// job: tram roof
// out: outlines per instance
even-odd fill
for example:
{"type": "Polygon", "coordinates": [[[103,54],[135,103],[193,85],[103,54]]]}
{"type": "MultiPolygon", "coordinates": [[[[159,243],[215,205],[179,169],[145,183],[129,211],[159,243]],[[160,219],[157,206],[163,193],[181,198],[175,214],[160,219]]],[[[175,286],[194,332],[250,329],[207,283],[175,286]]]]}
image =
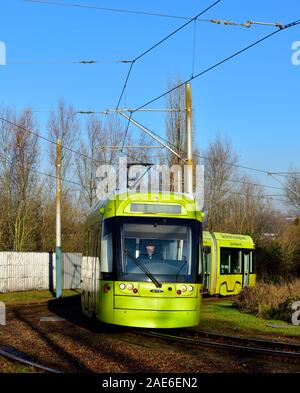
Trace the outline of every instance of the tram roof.
{"type": "Polygon", "coordinates": [[[213,241],[213,237],[216,239],[217,243],[224,247],[235,247],[254,248],[254,242],[251,236],[246,235],[234,234],[216,232],[212,232],[204,231],[203,234],[203,238],[204,242],[208,242],[209,243],[213,241]]]}
{"type": "Polygon", "coordinates": [[[196,219],[202,221],[204,215],[200,210],[196,201],[191,195],[182,193],[162,192],[155,192],[149,193],[145,192],[125,191],[115,191],[105,200],[99,201],[93,209],[90,217],[101,214],[106,218],[117,216],[156,216],[185,218],[196,219]]]}

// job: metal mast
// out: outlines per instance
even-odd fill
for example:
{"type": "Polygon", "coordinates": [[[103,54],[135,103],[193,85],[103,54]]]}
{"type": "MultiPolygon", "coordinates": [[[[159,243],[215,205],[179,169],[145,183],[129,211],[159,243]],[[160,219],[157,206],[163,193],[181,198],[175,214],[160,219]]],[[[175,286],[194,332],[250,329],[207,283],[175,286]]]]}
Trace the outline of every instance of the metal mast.
{"type": "Polygon", "coordinates": [[[186,122],[187,144],[187,163],[185,166],[185,177],[186,175],[185,182],[186,188],[185,192],[191,195],[193,194],[193,172],[192,149],[192,108],[191,91],[191,87],[190,83],[185,84],[186,106],[186,122]]]}
{"type": "Polygon", "coordinates": [[[61,199],[62,195],[61,176],[61,140],[57,138],[56,149],[56,207],[56,298],[62,298],[62,261],[61,240],[61,199]]]}

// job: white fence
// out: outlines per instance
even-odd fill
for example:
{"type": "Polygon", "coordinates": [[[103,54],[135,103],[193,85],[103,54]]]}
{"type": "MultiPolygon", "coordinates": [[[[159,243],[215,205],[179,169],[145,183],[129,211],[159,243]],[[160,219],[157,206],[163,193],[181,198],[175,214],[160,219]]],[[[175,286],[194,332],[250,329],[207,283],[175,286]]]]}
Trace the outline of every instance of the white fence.
{"type": "MultiPolygon", "coordinates": [[[[0,252],[0,293],[29,290],[55,289],[55,280],[56,276],[55,267],[55,253],[13,252],[0,252]]],[[[77,253],[63,253],[62,267],[63,281],[63,288],[68,289],[73,289],[80,288],[82,255],[77,253]]]]}

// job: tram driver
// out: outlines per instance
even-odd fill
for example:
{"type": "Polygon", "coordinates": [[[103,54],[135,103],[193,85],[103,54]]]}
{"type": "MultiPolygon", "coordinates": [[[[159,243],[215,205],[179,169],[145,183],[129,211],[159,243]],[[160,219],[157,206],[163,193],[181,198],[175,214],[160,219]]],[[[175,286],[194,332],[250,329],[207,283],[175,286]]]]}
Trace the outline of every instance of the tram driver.
{"type": "Polygon", "coordinates": [[[160,261],[163,259],[160,253],[156,251],[156,247],[155,243],[151,241],[147,241],[145,244],[145,246],[146,252],[140,255],[139,259],[143,261],[143,262],[160,261]]]}

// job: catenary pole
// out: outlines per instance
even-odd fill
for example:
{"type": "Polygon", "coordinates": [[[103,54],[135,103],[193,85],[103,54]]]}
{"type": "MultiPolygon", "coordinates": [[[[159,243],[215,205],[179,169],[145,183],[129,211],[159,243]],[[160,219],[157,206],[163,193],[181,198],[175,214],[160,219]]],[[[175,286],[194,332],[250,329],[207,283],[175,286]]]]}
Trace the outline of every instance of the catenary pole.
{"type": "Polygon", "coordinates": [[[62,298],[62,262],[61,239],[61,205],[62,193],[61,170],[61,140],[57,138],[56,151],[56,178],[57,176],[56,185],[56,298],[62,298]]]}
{"type": "Polygon", "coordinates": [[[192,108],[191,91],[191,87],[190,83],[186,83],[185,87],[186,105],[186,122],[187,144],[187,162],[185,166],[185,171],[186,177],[185,182],[186,188],[185,192],[191,195],[193,194],[193,171],[192,148],[192,108]]]}

